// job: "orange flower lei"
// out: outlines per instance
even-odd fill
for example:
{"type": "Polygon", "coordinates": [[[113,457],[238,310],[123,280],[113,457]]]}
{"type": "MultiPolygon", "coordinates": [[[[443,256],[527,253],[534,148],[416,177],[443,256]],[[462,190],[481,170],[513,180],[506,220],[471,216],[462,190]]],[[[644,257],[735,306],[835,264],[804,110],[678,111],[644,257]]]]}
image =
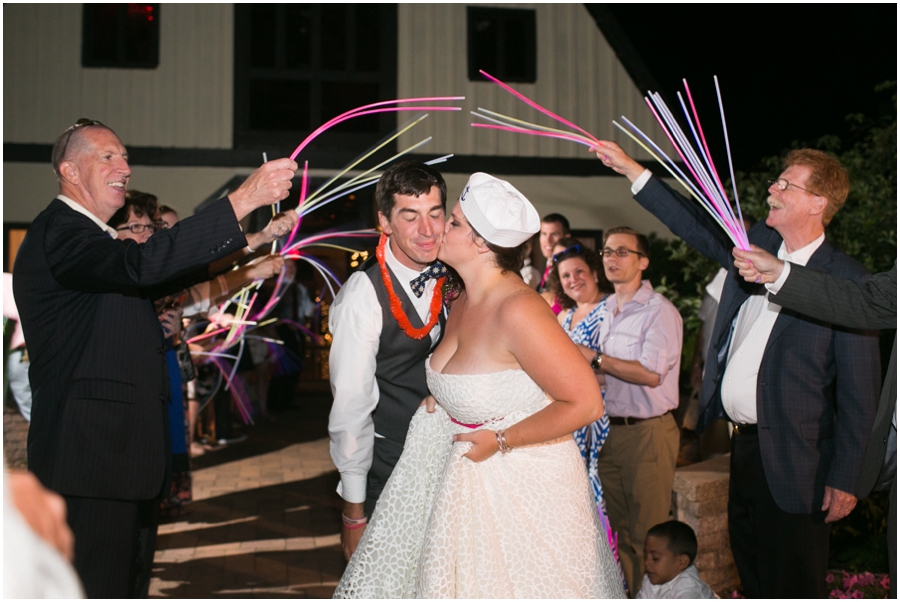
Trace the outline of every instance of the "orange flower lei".
{"type": "Polygon", "coordinates": [[[417,329],[412,326],[402,307],[401,303],[394,290],[391,278],[385,263],[385,246],[388,240],[387,236],[382,234],[376,250],[376,257],[380,267],[381,276],[389,298],[391,312],[405,334],[411,338],[419,340],[425,337],[438,321],[442,302],[442,290],[446,277],[439,278],[435,285],[429,309],[430,315],[429,321],[424,327],[417,329]]]}

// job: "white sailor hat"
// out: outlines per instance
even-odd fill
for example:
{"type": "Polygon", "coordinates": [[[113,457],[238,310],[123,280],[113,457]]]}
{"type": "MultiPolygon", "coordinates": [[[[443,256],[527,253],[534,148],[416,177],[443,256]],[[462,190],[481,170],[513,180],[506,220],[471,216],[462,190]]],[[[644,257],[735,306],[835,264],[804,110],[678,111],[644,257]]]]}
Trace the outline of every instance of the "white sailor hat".
{"type": "Polygon", "coordinates": [[[498,246],[506,248],[515,247],[526,241],[540,229],[540,219],[538,213],[528,199],[509,183],[485,173],[478,172],[472,175],[460,196],[459,203],[466,218],[472,227],[487,241],[498,246]]]}

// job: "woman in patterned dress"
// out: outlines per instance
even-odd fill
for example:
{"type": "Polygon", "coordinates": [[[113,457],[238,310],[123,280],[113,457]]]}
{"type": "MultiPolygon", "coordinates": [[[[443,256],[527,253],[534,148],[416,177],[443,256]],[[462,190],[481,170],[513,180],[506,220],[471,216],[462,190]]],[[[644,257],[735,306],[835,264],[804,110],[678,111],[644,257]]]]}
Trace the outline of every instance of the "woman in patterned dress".
{"type": "MultiPolygon", "coordinates": [[[[574,239],[566,238],[560,240],[554,248],[555,253],[551,259],[553,266],[548,280],[549,285],[562,309],[557,317],[560,324],[584,356],[586,362],[590,363],[599,351],[600,324],[605,320],[607,315],[606,300],[613,290],[605,275],[599,253],[583,246],[574,239]]],[[[580,429],[573,434],[586,464],[593,493],[601,519],[610,538],[610,543],[615,551],[613,536],[609,529],[602,489],[597,468],[599,454],[609,432],[609,419],[605,414],[600,419],[580,429]]]]}

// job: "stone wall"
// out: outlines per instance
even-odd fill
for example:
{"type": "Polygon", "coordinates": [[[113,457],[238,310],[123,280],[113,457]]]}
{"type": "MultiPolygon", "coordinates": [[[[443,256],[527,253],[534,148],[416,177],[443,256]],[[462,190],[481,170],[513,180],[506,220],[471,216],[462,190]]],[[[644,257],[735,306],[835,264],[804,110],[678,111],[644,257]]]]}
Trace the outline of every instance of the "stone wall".
{"type": "Polygon", "coordinates": [[[698,537],[698,553],[695,563],[701,578],[721,597],[728,597],[740,584],[731,552],[728,533],[727,510],[730,456],[726,455],[676,469],[673,491],[675,518],[691,526],[698,537]]]}

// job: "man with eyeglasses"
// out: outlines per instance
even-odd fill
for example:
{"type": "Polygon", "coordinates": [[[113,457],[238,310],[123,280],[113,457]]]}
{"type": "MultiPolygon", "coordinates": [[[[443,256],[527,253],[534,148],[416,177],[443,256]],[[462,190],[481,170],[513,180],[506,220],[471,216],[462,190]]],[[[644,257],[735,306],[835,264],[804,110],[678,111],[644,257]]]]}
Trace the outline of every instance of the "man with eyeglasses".
{"type": "Polygon", "coordinates": [[[590,365],[606,379],[604,401],[610,422],[610,433],[599,455],[598,472],[603,488],[611,529],[618,534],[619,555],[631,595],[636,595],[644,574],[643,549],[648,529],[668,519],[679,440],[679,430],[671,413],[678,405],[678,388],[682,342],[682,318],[672,303],[655,291],[642,275],[649,265],[649,245],[645,236],[628,227],[615,227],[605,231],[602,251],[604,272],[616,291],[607,300],[607,319],[601,323],[599,337],[601,348],[590,365]]]}
{"type": "MultiPolygon", "coordinates": [[[[297,164],[288,158],[269,162],[251,174],[240,188],[169,230],[162,230],[142,244],[115,240],[117,232],[105,224],[123,205],[131,172],[126,149],[113,131],[95,120],[80,120],[56,140],[51,160],[59,182],[59,196],[34,220],[18,252],[14,270],[14,292],[28,346],[33,397],[32,421],[28,438],[28,466],[46,487],[63,495],[75,541],[75,567],[89,597],[129,598],[140,561],[137,550],[140,514],[157,501],[168,475],[168,387],[162,330],[151,302],[139,291],[187,274],[247,246],[238,221],[252,211],[287,197],[297,164]]],[[[130,224],[146,230],[151,223],[130,224]]]]}
{"type": "MultiPolygon", "coordinates": [[[[704,374],[698,433],[715,419],[727,417],[733,424],[729,503],[729,532],[731,546],[745,596],[775,598],[828,597],[825,581],[831,524],[849,514],[862,492],[858,486],[879,397],[880,363],[877,334],[873,332],[839,328],[767,301],[763,284],[744,283],[732,259],[733,242],[697,202],[681,196],[634,161],[615,143],[603,142],[594,150],[603,163],[630,179],[635,199],[693,247],[729,271],[721,297],[704,374]]],[[[750,242],[785,261],[861,283],[868,279],[869,271],[826,241],[824,229],[848,197],[849,177],[838,161],[819,151],[801,148],[786,155],[783,173],[769,185],[769,215],[747,232],[750,242]]]]}

